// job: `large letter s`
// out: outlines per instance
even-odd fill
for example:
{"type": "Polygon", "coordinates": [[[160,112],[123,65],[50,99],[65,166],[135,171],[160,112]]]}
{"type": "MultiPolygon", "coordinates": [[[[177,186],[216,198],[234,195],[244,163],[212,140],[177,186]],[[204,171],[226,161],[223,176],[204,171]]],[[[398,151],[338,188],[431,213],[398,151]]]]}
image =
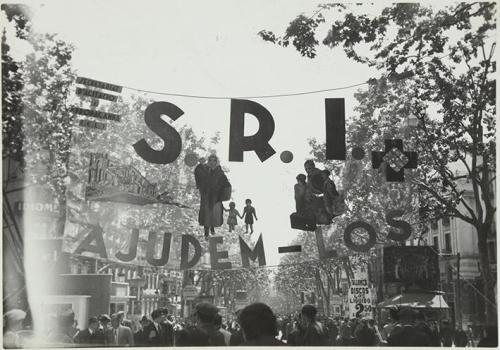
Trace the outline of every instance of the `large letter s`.
{"type": "Polygon", "coordinates": [[[166,164],[171,163],[177,159],[181,151],[182,143],[181,137],[176,130],[161,118],[161,115],[165,115],[175,121],[185,113],[180,108],[173,104],[166,102],[154,102],[147,107],[144,114],[144,119],[147,126],[164,141],[164,145],[163,149],[158,151],[151,148],[146,141],[142,139],[134,144],[133,146],[137,154],[146,161],[150,163],[161,164],[166,164]]]}

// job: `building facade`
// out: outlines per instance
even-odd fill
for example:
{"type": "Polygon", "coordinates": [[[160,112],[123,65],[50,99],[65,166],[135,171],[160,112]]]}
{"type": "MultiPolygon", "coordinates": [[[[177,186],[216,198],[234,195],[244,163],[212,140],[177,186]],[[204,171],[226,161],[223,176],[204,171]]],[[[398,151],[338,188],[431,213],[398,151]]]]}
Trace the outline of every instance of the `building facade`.
{"type": "MultiPolygon", "coordinates": [[[[441,288],[445,295],[445,299],[450,307],[451,315],[451,320],[455,325],[465,328],[469,326],[480,327],[485,325],[485,308],[490,306],[484,296],[482,282],[480,278],[481,267],[480,262],[480,254],[476,229],[470,224],[456,217],[445,217],[439,220],[432,221],[424,240],[425,244],[433,247],[439,253],[439,260],[441,288]]],[[[492,227],[488,241],[488,247],[492,271],[496,274],[496,228],[492,227]]],[[[477,212],[474,198],[470,183],[464,181],[459,184],[465,190],[464,199],[469,207],[477,212]]],[[[462,203],[457,209],[467,215],[466,209],[462,203]]]]}

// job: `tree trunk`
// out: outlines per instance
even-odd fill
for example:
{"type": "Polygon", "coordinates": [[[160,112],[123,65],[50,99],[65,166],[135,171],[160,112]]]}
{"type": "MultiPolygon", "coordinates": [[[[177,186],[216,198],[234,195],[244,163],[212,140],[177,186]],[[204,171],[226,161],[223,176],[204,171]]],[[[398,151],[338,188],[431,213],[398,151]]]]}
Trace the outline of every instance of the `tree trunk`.
{"type": "Polygon", "coordinates": [[[319,269],[316,269],[315,271],[316,283],[317,287],[316,289],[321,293],[323,302],[323,311],[326,315],[329,311],[329,298],[327,294],[327,291],[325,290],[323,282],[321,278],[321,274],[319,269]]]}
{"type": "Polygon", "coordinates": [[[478,236],[478,246],[481,270],[481,277],[483,284],[484,295],[488,300],[484,300],[486,313],[486,325],[497,325],[497,309],[493,306],[496,306],[496,297],[495,292],[496,282],[494,277],[491,272],[489,254],[487,242],[489,228],[484,224],[476,228],[478,236]]]}
{"type": "Polygon", "coordinates": [[[55,227],[55,235],[58,237],[63,237],[64,235],[65,226],[66,220],[66,199],[65,195],[61,195],[63,196],[59,196],[58,201],[59,208],[58,209],[58,216],[57,221],[55,227]]]}

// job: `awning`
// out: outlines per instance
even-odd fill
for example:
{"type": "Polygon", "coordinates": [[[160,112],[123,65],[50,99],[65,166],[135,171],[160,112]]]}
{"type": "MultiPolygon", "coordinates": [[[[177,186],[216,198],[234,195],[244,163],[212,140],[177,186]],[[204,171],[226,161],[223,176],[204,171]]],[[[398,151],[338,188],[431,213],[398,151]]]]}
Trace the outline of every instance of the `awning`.
{"type": "Polygon", "coordinates": [[[401,294],[384,301],[378,304],[376,308],[406,307],[410,308],[433,309],[445,309],[449,307],[444,299],[442,295],[438,294],[424,293],[410,293],[406,294],[401,294]]]}

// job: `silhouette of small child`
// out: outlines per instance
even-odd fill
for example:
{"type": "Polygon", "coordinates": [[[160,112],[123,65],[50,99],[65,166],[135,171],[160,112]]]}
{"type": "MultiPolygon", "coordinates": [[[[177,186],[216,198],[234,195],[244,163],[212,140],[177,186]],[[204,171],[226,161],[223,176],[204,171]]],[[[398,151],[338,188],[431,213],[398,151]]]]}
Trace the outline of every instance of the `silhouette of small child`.
{"type": "Polygon", "coordinates": [[[237,224],[237,217],[243,218],[235,208],[235,203],[230,201],[229,205],[229,209],[223,208],[224,210],[225,211],[229,213],[228,216],[227,223],[229,227],[229,232],[232,232],[237,224]]]}
{"type": "Polygon", "coordinates": [[[245,204],[246,202],[242,216],[242,218],[245,217],[246,233],[248,233],[248,228],[250,225],[251,235],[253,232],[253,223],[254,223],[253,219],[255,216],[255,220],[258,220],[256,214],[255,208],[251,206],[252,201],[250,199],[246,199],[245,204]]]}
{"type": "Polygon", "coordinates": [[[306,183],[306,176],[303,174],[299,174],[296,178],[297,182],[294,187],[294,192],[296,207],[296,213],[300,213],[304,212],[305,208],[306,183]]]}

